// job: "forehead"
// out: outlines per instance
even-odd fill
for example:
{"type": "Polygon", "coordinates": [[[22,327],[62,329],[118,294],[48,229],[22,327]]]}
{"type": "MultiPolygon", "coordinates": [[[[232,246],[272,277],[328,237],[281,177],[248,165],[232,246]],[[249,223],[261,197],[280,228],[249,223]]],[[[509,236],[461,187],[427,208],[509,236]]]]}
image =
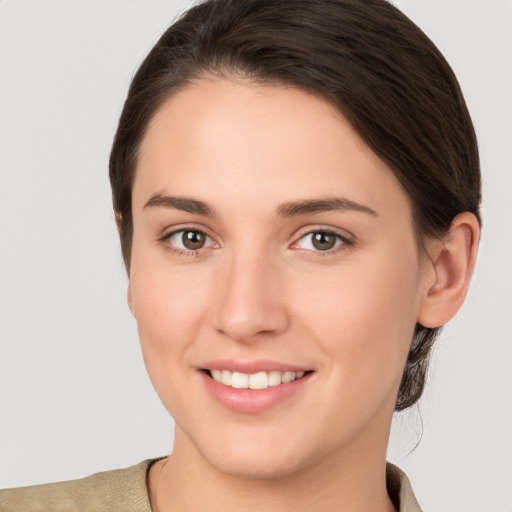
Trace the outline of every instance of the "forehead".
{"type": "Polygon", "coordinates": [[[173,95],[158,110],[151,121],[142,144],[134,186],[134,204],[160,192],[199,196],[209,201],[233,200],[234,195],[242,202],[265,199],[267,203],[294,200],[302,196],[322,196],[341,195],[356,201],[372,202],[373,207],[408,207],[408,199],[400,184],[386,164],[370,149],[339,111],[328,101],[293,87],[256,85],[252,83],[222,79],[201,80],[173,95]],[[399,202],[390,202],[393,197],[399,202]]]}

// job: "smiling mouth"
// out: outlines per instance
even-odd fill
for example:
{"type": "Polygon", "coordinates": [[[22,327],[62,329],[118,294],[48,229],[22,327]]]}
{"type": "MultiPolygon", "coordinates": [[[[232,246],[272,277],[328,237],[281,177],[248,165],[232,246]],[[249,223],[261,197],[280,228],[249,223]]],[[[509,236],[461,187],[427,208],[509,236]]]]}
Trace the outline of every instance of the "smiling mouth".
{"type": "Polygon", "coordinates": [[[239,372],[232,372],[228,370],[210,369],[204,372],[217,382],[229,387],[236,389],[250,389],[259,390],[277,386],[301,379],[306,375],[313,373],[310,371],[301,371],[297,372],[287,371],[261,371],[256,373],[250,374],[239,372]]]}

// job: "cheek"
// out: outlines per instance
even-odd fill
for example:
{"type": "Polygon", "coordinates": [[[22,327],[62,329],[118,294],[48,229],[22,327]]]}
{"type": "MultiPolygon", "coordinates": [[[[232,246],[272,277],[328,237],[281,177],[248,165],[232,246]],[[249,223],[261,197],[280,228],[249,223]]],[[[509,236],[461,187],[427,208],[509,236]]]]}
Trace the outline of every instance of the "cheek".
{"type": "Polygon", "coordinates": [[[171,265],[162,249],[156,250],[143,240],[139,242],[135,238],[130,275],[130,284],[133,306],[133,312],[141,329],[152,334],[152,338],[159,334],[163,336],[169,336],[182,330],[187,331],[196,325],[201,312],[201,305],[207,298],[206,276],[201,266],[185,264],[179,265],[171,265]]]}
{"type": "Polygon", "coordinates": [[[191,347],[200,336],[203,314],[206,310],[207,296],[204,290],[197,287],[201,277],[196,272],[193,282],[190,278],[190,270],[184,272],[170,271],[169,266],[161,266],[144,264],[139,274],[136,261],[130,278],[134,307],[134,315],[137,322],[143,358],[150,379],[160,399],[172,417],[179,418],[183,416],[183,389],[189,377],[191,347]]]}
{"type": "Polygon", "coordinates": [[[158,390],[158,380],[172,378],[183,365],[188,349],[198,337],[204,323],[204,318],[208,310],[207,276],[196,267],[191,275],[191,266],[173,267],[163,261],[144,259],[134,256],[132,263],[130,284],[134,315],[137,321],[143,356],[151,378],[158,390]]]}
{"type": "Polygon", "coordinates": [[[345,388],[355,390],[356,394],[366,387],[371,388],[395,385],[401,378],[417,319],[418,269],[416,258],[384,253],[363,265],[360,260],[356,265],[346,264],[337,274],[317,275],[308,283],[309,293],[297,289],[292,293],[296,297],[308,297],[301,301],[300,312],[297,316],[303,318],[305,326],[327,356],[325,360],[332,365],[330,374],[335,378],[343,381],[345,388]]]}

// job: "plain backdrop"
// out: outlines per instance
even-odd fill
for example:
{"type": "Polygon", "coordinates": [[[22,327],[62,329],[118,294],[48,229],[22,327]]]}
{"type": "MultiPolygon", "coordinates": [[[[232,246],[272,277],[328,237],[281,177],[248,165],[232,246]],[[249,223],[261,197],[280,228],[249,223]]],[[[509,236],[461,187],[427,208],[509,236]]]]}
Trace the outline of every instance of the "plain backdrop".
{"type": "MultiPolygon", "coordinates": [[[[0,488],[82,477],[94,472],[132,465],[144,459],[167,454],[172,447],[172,422],[153,390],[143,366],[135,323],[125,303],[126,280],[112,215],[107,170],[109,148],[131,75],[159,35],[190,2],[146,0],[0,0],[1,55],[0,298],[0,488]]],[[[421,505],[428,511],[475,512],[511,511],[512,455],[512,265],[512,2],[508,0],[404,0],[395,3],[433,39],[452,65],[461,82],[479,137],[484,183],[484,229],[478,265],[467,301],[456,319],[447,326],[435,350],[429,385],[420,406],[395,418],[388,457],[407,471],[421,505]]]]}

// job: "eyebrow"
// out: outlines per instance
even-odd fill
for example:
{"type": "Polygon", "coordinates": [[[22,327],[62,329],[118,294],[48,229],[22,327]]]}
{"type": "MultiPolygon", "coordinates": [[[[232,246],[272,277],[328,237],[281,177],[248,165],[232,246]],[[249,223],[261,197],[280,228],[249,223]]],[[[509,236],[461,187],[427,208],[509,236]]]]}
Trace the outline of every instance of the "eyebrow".
{"type": "Polygon", "coordinates": [[[187,197],[181,196],[171,196],[158,193],[151,196],[144,206],[144,209],[153,208],[157,208],[176,209],[195,214],[211,217],[215,215],[214,210],[205,203],[205,202],[187,197]]]}
{"type": "MultiPolygon", "coordinates": [[[[367,206],[361,204],[346,198],[321,198],[315,199],[301,200],[283,203],[277,208],[277,215],[281,217],[291,217],[330,211],[354,211],[368,214],[374,216],[378,216],[377,212],[367,206]]],[[[171,196],[158,193],[151,196],[144,206],[144,209],[155,208],[177,209],[190,213],[211,217],[215,217],[215,210],[203,201],[183,196],[171,196]]]]}
{"type": "Polygon", "coordinates": [[[288,217],[310,214],[329,211],[354,211],[369,214],[373,216],[378,216],[377,212],[367,206],[363,205],[351,200],[344,198],[334,198],[329,198],[306,200],[302,200],[285,203],[279,206],[277,212],[279,216],[288,217]]]}

